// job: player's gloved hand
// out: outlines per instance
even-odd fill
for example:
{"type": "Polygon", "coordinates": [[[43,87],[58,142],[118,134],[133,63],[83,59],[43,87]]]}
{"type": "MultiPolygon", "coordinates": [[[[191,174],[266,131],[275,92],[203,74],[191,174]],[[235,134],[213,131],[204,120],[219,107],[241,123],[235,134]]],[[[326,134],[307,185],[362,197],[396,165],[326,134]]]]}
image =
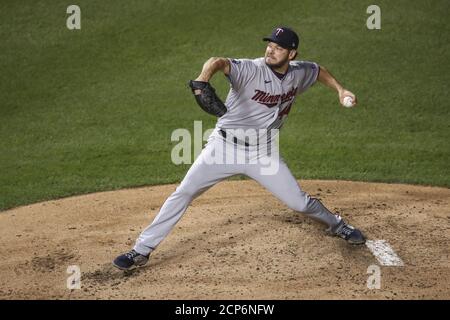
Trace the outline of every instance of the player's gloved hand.
{"type": "Polygon", "coordinates": [[[214,89],[209,82],[201,81],[189,80],[189,86],[192,90],[192,91],[199,106],[206,112],[217,117],[221,117],[227,112],[227,108],[224,104],[216,94],[214,89]]]}

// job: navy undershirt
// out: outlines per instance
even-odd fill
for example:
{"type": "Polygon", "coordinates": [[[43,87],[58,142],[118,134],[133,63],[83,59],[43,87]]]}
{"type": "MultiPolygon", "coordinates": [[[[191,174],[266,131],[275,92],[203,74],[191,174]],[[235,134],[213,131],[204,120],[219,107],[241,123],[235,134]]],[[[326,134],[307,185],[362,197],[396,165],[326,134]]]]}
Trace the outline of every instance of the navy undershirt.
{"type": "Polygon", "coordinates": [[[271,68],[272,71],[280,80],[283,79],[286,74],[284,74],[277,72],[273,69],[271,68]]]}

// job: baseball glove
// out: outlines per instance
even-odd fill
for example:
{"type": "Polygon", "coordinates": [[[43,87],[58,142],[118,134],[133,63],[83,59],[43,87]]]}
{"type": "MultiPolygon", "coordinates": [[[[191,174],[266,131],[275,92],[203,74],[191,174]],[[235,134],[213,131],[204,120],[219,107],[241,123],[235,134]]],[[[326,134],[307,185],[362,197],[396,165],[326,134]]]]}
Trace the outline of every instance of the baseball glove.
{"type": "Polygon", "coordinates": [[[209,82],[191,80],[189,83],[189,87],[191,88],[197,102],[200,107],[206,112],[217,117],[223,116],[227,111],[226,107],[224,104],[216,94],[214,89],[209,82]],[[202,91],[198,94],[195,93],[195,90],[200,90],[202,91]]]}

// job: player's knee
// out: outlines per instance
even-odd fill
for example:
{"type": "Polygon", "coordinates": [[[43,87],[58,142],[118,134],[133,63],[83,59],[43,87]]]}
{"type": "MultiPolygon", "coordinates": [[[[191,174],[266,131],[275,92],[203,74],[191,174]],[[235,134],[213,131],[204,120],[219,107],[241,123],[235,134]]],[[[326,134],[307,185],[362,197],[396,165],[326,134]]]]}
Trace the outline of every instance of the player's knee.
{"type": "Polygon", "coordinates": [[[309,211],[308,208],[309,208],[310,196],[306,194],[300,194],[300,195],[288,203],[287,204],[291,209],[295,211],[307,213],[309,211]]]}
{"type": "Polygon", "coordinates": [[[180,185],[173,194],[174,196],[188,199],[192,199],[195,197],[196,193],[196,191],[192,188],[190,188],[186,186],[180,185]]]}
{"type": "Polygon", "coordinates": [[[306,213],[308,208],[307,204],[304,202],[299,202],[297,203],[296,203],[294,207],[292,209],[296,211],[306,213]]]}

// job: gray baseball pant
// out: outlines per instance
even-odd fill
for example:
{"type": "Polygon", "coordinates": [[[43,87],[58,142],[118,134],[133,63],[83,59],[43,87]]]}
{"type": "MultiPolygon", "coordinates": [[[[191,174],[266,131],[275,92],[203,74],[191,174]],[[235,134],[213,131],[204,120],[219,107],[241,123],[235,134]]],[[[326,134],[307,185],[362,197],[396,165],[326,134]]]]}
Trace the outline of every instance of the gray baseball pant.
{"type": "Polygon", "coordinates": [[[215,184],[233,175],[243,174],[257,181],[291,209],[302,213],[325,224],[331,229],[337,226],[341,220],[339,216],[332,213],[317,199],[313,198],[302,190],[282,158],[278,156],[277,170],[269,174],[262,174],[262,162],[241,164],[233,160],[231,164],[211,163],[211,154],[223,153],[219,156],[227,156],[230,150],[238,154],[243,152],[247,148],[243,146],[236,146],[234,142],[228,141],[216,133],[211,135],[205,147],[192,165],[181,183],[163,204],[159,212],[153,221],[139,236],[134,247],[137,252],[144,255],[151,253],[170,232],[185,212],[192,201],[215,184]],[[225,145],[232,148],[227,149],[219,146],[225,145]]]}

